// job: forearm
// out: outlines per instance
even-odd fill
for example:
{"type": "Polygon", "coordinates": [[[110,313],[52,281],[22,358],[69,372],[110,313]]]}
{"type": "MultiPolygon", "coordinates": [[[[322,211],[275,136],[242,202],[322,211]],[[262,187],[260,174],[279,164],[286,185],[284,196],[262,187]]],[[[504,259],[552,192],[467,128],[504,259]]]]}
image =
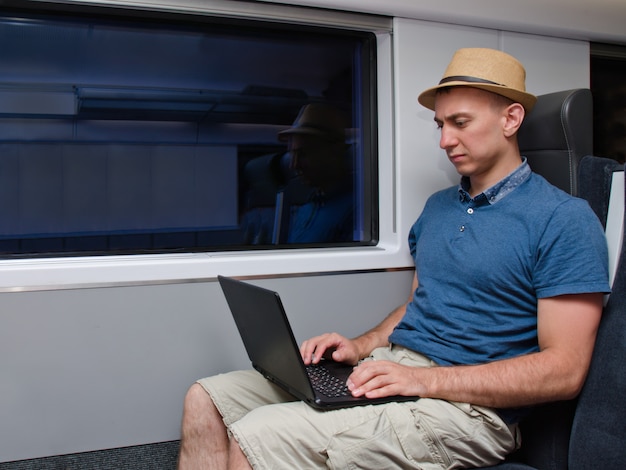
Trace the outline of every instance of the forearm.
{"type": "Polygon", "coordinates": [[[552,354],[549,350],[538,353],[477,366],[463,366],[435,367],[425,371],[423,379],[423,396],[501,408],[525,406],[540,403],[574,398],[579,392],[584,380],[588,366],[586,361],[581,362],[576,358],[565,358],[552,354]]]}
{"type": "Polygon", "coordinates": [[[388,339],[396,325],[401,321],[405,314],[408,304],[412,301],[414,293],[418,286],[417,276],[415,274],[413,277],[411,289],[409,297],[406,303],[400,306],[390,313],[379,325],[356,338],[353,341],[359,352],[359,358],[362,359],[370,355],[371,352],[378,347],[388,346],[388,339]]]}
{"type": "MultiPolygon", "coordinates": [[[[388,361],[365,361],[355,368],[349,379],[349,388],[355,396],[365,395],[371,398],[398,395],[434,398],[500,408],[517,407],[574,398],[579,392],[585,380],[591,359],[602,310],[602,293],[572,294],[539,299],[537,312],[538,352],[478,365],[454,366],[415,367],[388,361]]],[[[354,341],[359,343],[359,350],[370,352],[373,347],[387,344],[387,338],[406,310],[405,305],[395,311],[377,327],[354,341]]]]}
{"type": "Polygon", "coordinates": [[[406,305],[404,305],[399,307],[392,312],[377,326],[359,336],[353,340],[359,352],[359,357],[362,359],[370,355],[371,352],[378,347],[389,345],[388,339],[393,330],[403,317],[406,311],[406,305]]]}
{"type": "Polygon", "coordinates": [[[566,295],[538,300],[538,336],[540,352],[477,366],[432,368],[429,380],[425,384],[429,396],[495,407],[512,407],[574,398],[579,392],[584,382],[591,359],[602,308],[602,293],[566,295]]]}

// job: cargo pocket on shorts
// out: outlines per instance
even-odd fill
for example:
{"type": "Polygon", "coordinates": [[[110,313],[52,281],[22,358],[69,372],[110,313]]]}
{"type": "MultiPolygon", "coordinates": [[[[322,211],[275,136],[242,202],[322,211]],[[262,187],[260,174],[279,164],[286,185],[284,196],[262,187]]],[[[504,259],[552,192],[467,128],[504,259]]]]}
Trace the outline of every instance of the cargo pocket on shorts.
{"type": "Polygon", "coordinates": [[[364,469],[379,470],[385,468],[395,468],[425,470],[440,470],[448,468],[449,458],[437,440],[428,423],[421,424],[415,417],[420,415],[411,411],[415,404],[406,402],[383,405],[384,409],[375,423],[373,420],[349,431],[336,436],[336,440],[328,452],[332,469],[364,469]]]}
{"type": "Polygon", "coordinates": [[[408,461],[412,463],[414,467],[423,470],[438,470],[450,468],[451,460],[447,447],[443,444],[440,434],[433,427],[428,419],[424,419],[419,409],[418,403],[410,405],[402,404],[389,410],[389,418],[408,461]]]}
{"type": "Polygon", "coordinates": [[[380,405],[380,413],[335,435],[330,441],[327,450],[329,468],[336,470],[352,470],[359,469],[376,470],[392,468],[413,469],[435,469],[440,470],[441,466],[434,467],[420,466],[405,453],[405,436],[407,432],[415,433],[412,416],[410,412],[396,404],[380,405]]]}
{"type": "MultiPolygon", "coordinates": [[[[422,441],[428,448],[434,463],[439,463],[445,469],[455,468],[482,467],[496,464],[515,448],[515,439],[507,425],[490,409],[459,403],[452,403],[440,400],[425,399],[418,401],[412,411],[415,421],[416,431],[422,441]]],[[[422,452],[420,443],[416,443],[416,450],[422,452]]]]}

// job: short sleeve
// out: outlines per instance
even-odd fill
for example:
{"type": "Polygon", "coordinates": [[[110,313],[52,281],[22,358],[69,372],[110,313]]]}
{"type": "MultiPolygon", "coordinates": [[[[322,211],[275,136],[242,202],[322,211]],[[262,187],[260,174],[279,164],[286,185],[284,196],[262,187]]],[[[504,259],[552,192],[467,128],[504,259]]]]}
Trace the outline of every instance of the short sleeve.
{"type": "Polygon", "coordinates": [[[600,222],[587,203],[583,199],[571,198],[556,206],[543,232],[540,236],[533,275],[533,280],[538,298],[554,297],[558,295],[597,292],[608,293],[610,289],[608,282],[608,254],[605,236],[600,222]]]}

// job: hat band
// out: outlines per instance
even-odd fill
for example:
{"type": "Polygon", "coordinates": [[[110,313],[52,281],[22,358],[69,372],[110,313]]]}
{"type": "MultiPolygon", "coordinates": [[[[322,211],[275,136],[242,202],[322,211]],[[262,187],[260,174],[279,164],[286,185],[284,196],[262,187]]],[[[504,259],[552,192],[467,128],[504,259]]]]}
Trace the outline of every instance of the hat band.
{"type": "Polygon", "coordinates": [[[506,86],[501,84],[481,78],[469,76],[451,76],[445,77],[439,82],[439,85],[454,81],[461,81],[473,83],[479,83],[495,85],[502,86],[506,86]]]}

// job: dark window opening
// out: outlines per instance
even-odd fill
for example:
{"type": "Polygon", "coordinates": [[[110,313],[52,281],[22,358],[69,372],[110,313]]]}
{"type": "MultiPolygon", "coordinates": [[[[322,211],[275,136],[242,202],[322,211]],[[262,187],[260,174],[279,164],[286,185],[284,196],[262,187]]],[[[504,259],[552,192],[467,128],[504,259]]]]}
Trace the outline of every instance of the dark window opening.
{"type": "Polygon", "coordinates": [[[591,87],[594,105],[594,155],[603,157],[612,158],[621,163],[626,162],[626,47],[606,44],[592,44],[591,51],[591,87]]]}
{"type": "Polygon", "coordinates": [[[147,19],[137,12],[81,7],[80,11],[5,10],[0,16],[0,42],[12,45],[0,51],[0,214],[0,255],[4,257],[90,255],[369,245],[377,243],[376,43],[372,33],[330,28],[152,12],[147,19]]]}

